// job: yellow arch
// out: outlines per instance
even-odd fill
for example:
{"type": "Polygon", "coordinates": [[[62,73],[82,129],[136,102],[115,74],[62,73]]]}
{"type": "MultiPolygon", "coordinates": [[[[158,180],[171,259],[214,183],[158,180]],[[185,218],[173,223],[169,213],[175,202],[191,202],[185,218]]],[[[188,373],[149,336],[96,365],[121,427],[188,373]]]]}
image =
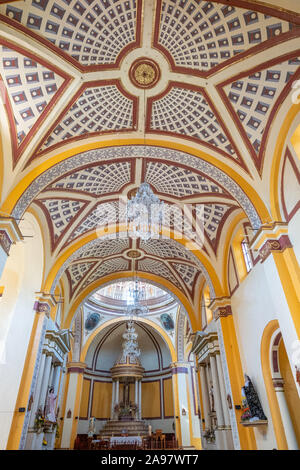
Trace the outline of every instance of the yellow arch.
{"type": "MultiPolygon", "coordinates": [[[[148,319],[137,317],[132,318],[136,321],[146,324],[151,327],[159,333],[162,337],[166,343],[169,348],[170,353],[172,362],[177,362],[177,355],[174,347],[169,337],[166,333],[160,326],[148,319]]],[[[129,316],[125,316],[120,319],[120,317],[110,320],[106,322],[94,331],[89,338],[82,349],[80,357],[80,362],[84,363],[85,361],[86,355],[91,344],[94,339],[103,329],[115,324],[129,319],[129,316]]]]}
{"type": "MultiPolygon", "coordinates": [[[[72,244],[68,247],[65,250],[55,262],[49,273],[44,285],[44,291],[49,293],[57,273],[66,260],[78,249],[82,247],[91,241],[108,235],[127,231],[127,227],[124,225],[114,225],[95,230],[72,244]]],[[[199,249],[192,251],[206,269],[214,286],[217,295],[222,295],[223,290],[216,272],[211,263],[203,252],[199,249]]],[[[187,238],[183,237],[179,238],[179,233],[162,229],[161,235],[170,236],[170,238],[175,240],[184,246],[188,245],[190,242],[187,238]]]]}
{"type": "Polygon", "coordinates": [[[279,133],[276,145],[271,168],[270,181],[270,208],[271,212],[272,220],[277,221],[282,221],[281,210],[280,212],[279,189],[280,165],[283,151],[287,136],[290,128],[296,116],[300,110],[300,104],[291,107],[284,120],[279,133]]]}
{"type": "MultiPolygon", "coordinates": [[[[121,278],[129,278],[134,276],[134,273],[129,271],[128,272],[116,273],[110,274],[95,281],[84,289],[80,293],[72,303],[69,309],[67,317],[64,322],[64,328],[69,328],[73,317],[76,311],[80,305],[83,300],[94,290],[104,284],[115,281],[121,278]]],[[[186,296],[176,287],[170,282],[159,276],[148,273],[141,273],[140,277],[147,280],[156,282],[167,288],[169,290],[178,298],[183,305],[187,312],[190,318],[192,325],[193,329],[197,329],[200,320],[197,316],[192,306],[186,296]]]]}
{"type": "Polygon", "coordinates": [[[244,221],[246,217],[244,213],[239,213],[233,220],[229,227],[227,231],[226,239],[224,244],[224,248],[223,267],[222,274],[223,288],[226,296],[230,296],[229,288],[228,271],[228,266],[229,252],[232,240],[233,234],[236,228],[241,222],[243,219],[244,221]]]}
{"type": "Polygon", "coordinates": [[[235,181],[242,189],[251,201],[256,209],[258,214],[262,221],[269,220],[270,216],[267,208],[260,197],[251,184],[250,185],[242,175],[222,161],[204,152],[193,147],[176,142],[168,142],[156,139],[131,139],[116,139],[104,141],[91,142],[79,145],[73,148],[64,150],[52,157],[43,157],[43,162],[34,168],[30,170],[11,192],[3,204],[1,208],[4,212],[11,213],[18,200],[30,184],[41,174],[60,162],[70,157],[90,150],[102,148],[138,145],[145,145],[161,147],[181,151],[194,156],[210,163],[222,171],[235,181]]]}
{"type": "Polygon", "coordinates": [[[278,320],[271,320],[267,325],[264,330],[262,337],[261,344],[261,361],[263,376],[273,423],[274,431],[277,443],[278,449],[281,450],[287,450],[288,447],[285,435],[284,427],[282,422],[281,415],[275,390],[274,389],[272,378],[270,362],[270,354],[271,338],[273,334],[279,327],[278,320]]]}

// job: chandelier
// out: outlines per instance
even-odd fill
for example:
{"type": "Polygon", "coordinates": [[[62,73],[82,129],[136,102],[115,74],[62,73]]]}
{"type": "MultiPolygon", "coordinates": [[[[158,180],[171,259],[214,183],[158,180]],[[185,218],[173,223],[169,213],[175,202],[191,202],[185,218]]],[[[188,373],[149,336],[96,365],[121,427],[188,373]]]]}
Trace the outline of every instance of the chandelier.
{"type": "Polygon", "coordinates": [[[135,279],[135,286],[133,290],[131,290],[132,303],[131,303],[127,306],[126,313],[129,317],[131,317],[139,315],[144,315],[150,312],[148,308],[147,305],[143,305],[140,303],[141,297],[140,291],[138,285],[138,281],[139,280],[135,279]]]}
{"type": "Polygon", "coordinates": [[[140,186],[135,196],[127,202],[127,222],[129,230],[128,231],[130,237],[135,239],[140,238],[143,240],[148,240],[151,238],[158,238],[161,230],[163,221],[164,203],[156,196],[154,194],[149,184],[144,182],[140,186]]]}
{"type": "Polygon", "coordinates": [[[135,358],[139,357],[141,353],[137,340],[138,335],[135,330],[133,320],[129,320],[127,323],[127,327],[126,331],[122,336],[125,340],[122,345],[123,349],[123,351],[122,355],[125,361],[126,357],[126,356],[135,357],[135,358]]]}

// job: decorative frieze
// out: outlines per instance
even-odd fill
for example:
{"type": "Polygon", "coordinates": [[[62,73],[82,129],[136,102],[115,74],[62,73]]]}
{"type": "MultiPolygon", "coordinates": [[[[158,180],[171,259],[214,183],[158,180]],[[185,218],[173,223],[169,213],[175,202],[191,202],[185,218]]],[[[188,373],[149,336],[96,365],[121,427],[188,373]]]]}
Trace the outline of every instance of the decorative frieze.
{"type": "Polygon", "coordinates": [[[250,248],[254,251],[258,252],[262,263],[265,261],[271,253],[282,253],[285,249],[293,247],[289,238],[288,233],[288,227],[287,223],[283,222],[270,222],[270,223],[262,225],[253,238],[250,244],[250,248]]]}
{"type": "Polygon", "coordinates": [[[83,374],[87,365],[86,363],[78,362],[68,362],[67,365],[67,373],[74,373],[83,374]]]}
{"type": "Polygon", "coordinates": [[[12,243],[13,244],[20,240],[23,240],[23,237],[17,224],[17,223],[13,217],[6,217],[0,216],[0,246],[8,257],[12,243]]]}
{"type": "Polygon", "coordinates": [[[217,320],[221,317],[226,317],[232,315],[231,302],[231,301],[230,297],[220,297],[212,300],[208,307],[213,312],[213,316],[215,320],[217,320]]]}

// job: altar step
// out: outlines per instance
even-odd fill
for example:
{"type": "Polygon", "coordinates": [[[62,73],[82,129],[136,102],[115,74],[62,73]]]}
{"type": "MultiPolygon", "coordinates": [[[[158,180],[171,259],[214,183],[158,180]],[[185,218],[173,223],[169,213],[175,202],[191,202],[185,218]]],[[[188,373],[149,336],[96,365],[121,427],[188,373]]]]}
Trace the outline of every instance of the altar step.
{"type": "Polygon", "coordinates": [[[127,434],[130,436],[148,436],[148,426],[142,421],[114,421],[112,420],[107,422],[99,433],[99,435],[103,437],[106,436],[121,436],[125,429],[127,434]]]}

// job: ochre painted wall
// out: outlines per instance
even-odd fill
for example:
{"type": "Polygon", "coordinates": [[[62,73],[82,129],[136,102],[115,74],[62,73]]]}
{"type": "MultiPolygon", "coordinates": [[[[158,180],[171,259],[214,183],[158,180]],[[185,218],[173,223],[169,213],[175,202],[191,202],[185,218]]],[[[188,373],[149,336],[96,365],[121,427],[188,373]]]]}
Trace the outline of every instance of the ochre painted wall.
{"type": "Polygon", "coordinates": [[[79,414],[80,418],[87,418],[88,416],[88,411],[89,399],[90,391],[91,381],[87,379],[84,379],[83,381],[83,385],[81,399],[80,409],[80,413],[79,414]]]}
{"type": "Polygon", "coordinates": [[[164,415],[165,417],[174,416],[174,408],[173,397],[172,382],[172,378],[167,379],[163,380],[163,386],[164,406],[164,415]]]}
{"type": "Polygon", "coordinates": [[[95,381],[93,385],[93,399],[91,411],[91,416],[100,419],[106,419],[110,418],[111,407],[112,387],[112,383],[105,382],[95,381]]]}
{"type": "Polygon", "coordinates": [[[150,382],[142,382],[142,418],[161,418],[161,411],[160,388],[160,381],[152,381],[150,382]]]}

